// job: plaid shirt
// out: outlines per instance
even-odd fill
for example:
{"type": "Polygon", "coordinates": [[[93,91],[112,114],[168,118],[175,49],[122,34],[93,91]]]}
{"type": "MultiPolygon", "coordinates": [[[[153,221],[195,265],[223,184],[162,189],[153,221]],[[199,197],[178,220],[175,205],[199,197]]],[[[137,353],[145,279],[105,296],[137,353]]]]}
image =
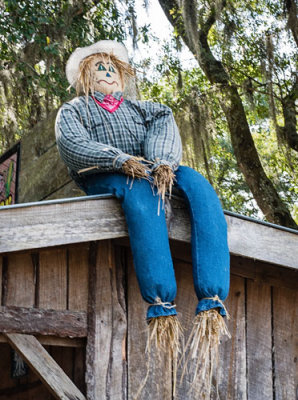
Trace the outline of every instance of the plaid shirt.
{"type": "MultiPolygon", "coordinates": [[[[174,171],[178,168],[182,152],[181,140],[177,126],[170,108],[161,104],[151,102],[124,100],[118,109],[112,113],[102,108],[89,96],[87,104],[85,96],[80,96],[64,104],[59,110],[56,121],[56,136],[58,149],[62,159],[68,167],[71,175],[76,180],[80,179],[77,172],[82,169],[96,166],[100,172],[121,170],[122,164],[133,156],[141,156],[152,163],[152,171],[160,164],[170,165],[174,171]]],[[[95,92],[95,97],[99,102],[103,101],[105,95],[99,92],[95,92]]],[[[117,92],[112,95],[119,101],[123,93],[117,92]]]]}

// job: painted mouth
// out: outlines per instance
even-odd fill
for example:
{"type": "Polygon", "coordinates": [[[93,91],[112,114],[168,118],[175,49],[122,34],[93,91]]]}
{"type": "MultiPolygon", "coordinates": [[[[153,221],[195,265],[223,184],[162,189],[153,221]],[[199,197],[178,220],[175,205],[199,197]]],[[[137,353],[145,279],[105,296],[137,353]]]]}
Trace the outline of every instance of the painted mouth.
{"type": "Polygon", "coordinates": [[[118,87],[118,83],[115,81],[111,82],[111,83],[105,80],[101,80],[97,81],[98,84],[102,82],[104,82],[109,85],[111,85],[116,84],[118,87]]]}

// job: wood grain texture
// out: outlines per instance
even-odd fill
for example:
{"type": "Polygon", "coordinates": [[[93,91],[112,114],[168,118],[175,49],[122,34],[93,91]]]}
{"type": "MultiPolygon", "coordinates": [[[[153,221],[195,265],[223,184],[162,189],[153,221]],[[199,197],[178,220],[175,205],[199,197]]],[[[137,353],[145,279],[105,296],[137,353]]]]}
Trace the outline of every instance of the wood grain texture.
{"type": "Polygon", "coordinates": [[[12,332],[36,334],[49,335],[54,335],[62,337],[87,337],[87,317],[86,313],[82,312],[47,310],[31,308],[13,307],[4,307],[0,307],[0,332],[12,332]]]}
{"type": "MultiPolygon", "coordinates": [[[[85,348],[85,339],[81,338],[74,338],[62,337],[47,335],[42,335],[36,334],[38,335],[34,335],[42,345],[45,345],[61,347],[62,347],[85,348]]],[[[5,335],[4,334],[0,334],[0,343],[7,343],[8,341],[5,335]]]]}
{"type": "Polygon", "coordinates": [[[247,393],[248,399],[252,399],[273,400],[272,362],[272,337],[271,314],[271,286],[260,283],[248,281],[247,284],[247,393]]]}
{"type": "Polygon", "coordinates": [[[38,307],[48,309],[65,310],[67,307],[67,265],[66,248],[58,248],[56,249],[40,251],[39,258],[39,277],[38,300],[38,307]]]}
{"type": "Polygon", "coordinates": [[[32,264],[31,254],[27,253],[21,254],[10,254],[8,257],[8,276],[7,287],[6,306],[34,307],[35,295],[35,272],[33,262],[32,264]]]}
{"type": "Polygon", "coordinates": [[[298,351],[297,347],[298,317],[297,313],[298,305],[298,300],[297,291],[295,291],[283,288],[273,288],[273,330],[274,352],[274,378],[275,400],[295,399],[298,373],[297,365],[298,351]]]}
{"type": "Polygon", "coordinates": [[[147,381],[142,391],[138,400],[157,399],[169,400],[172,399],[172,360],[163,355],[152,350],[151,361],[145,351],[146,348],[147,334],[146,311],[148,306],[142,298],[140,292],[134,268],[131,254],[128,255],[128,281],[127,285],[128,307],[128,322],[129,320],[128,330],[128,399],[133,400],[144,382],[147,372],[148,365],[150,365],[150,373],[147,381]]]}
{"type": "Polygon", "coordinates": [[[60,367],[58,365],[34,336],[19,334],[6,334],[9,341],[12,346],[25,360],[28,364],[42,380],[55,397],[56,399],[63,400],[86,400],[85,396],[81,393],[60,367]]]}
{"type": "Polygon", "coordinates": [[[86,352],[86,385],[87,397],[89,400],[98,399],[109,399],[122,400],[126,399],[126,361],[123,356],[123,343],[126,339],[127,329],[126,313],[119,301],[119,292],[124,291],[121,282],[117,282],[114,254],[114,249],[111,241],[103,241],[93,245],[89,274],[88,324],[88,330],[86,352]]]}
{"type": "MultiPolygon", "coordinates": [[[[220,360],[219,364],[218,375],[214,380],[218,379],[218,389],[220,398],[227,400],[247,400],[246,375],[246,332],[245,309],[245,280],[237,276],[231,275],[231,283],[229,295],[225,303],[232,319],[226,321],[229,330],[232,338],[224,337],[220,346],[219,358],[220,360]]],[[[214,396],[213,400],[216,400],[216,396],[214,396]]]]}
{"type": "Polygon", "coordinates": [[[4,256],[0,255],[0,305],[2,305],[2,282],[3,266],[3,257],[4,256]]]}
{"type": "MultiPolygon", "coordinates": [[[[179,319],[184,330],[184,342],[186,343],[193,325],[192,325],[195,315],[195,311],[198,301],[194,290],[192,272],[192,264],[176,260],[174,261],[177,284],[177,296],[175,301],[179,319]]],[[[191,400],[199,396],[199,395],[194,388],[190,393],[191,385],[188,375],[186,374],[182,383],[178,385],[177,392],[177,399],[182,400],[191,400]]],[[[178,384],[180,382],[183,365],[182,364],[178,371],[178,384]]]]}
{"type": "MultiPolygon", "coordinates": [[[[53,246],[57,245],[115,238],[127,236],[127,231],[123,213],[117,199],[100,199],[96,200],[86,197],[76,201],[65,201],[42,204],[42,203],[23,206],[1,208],[0,253],[19,250],[53,246]]],[[[271,226],[267,226],[232,216],[226,216],[228,224],[228,234],[230,251],[233,254],[260,260],[292,268],[298,268],[298,234],[281,230],[271,226]]],[[[169,235],[172,239],[190,243],[190,227],[188,214],[183,203],[176,200],[172,207],[173,214],[169,223],[169,235]]]]}
{"type": "Polygon", "coordinates": [[[68,274],[69,278],[68,289],[68,307],[70,310],[83,311],[87,311],[88,295],[88,266],[89,248],[89,244],[80,244],[76,245],[73,245],[68,248],[68,274]]]}

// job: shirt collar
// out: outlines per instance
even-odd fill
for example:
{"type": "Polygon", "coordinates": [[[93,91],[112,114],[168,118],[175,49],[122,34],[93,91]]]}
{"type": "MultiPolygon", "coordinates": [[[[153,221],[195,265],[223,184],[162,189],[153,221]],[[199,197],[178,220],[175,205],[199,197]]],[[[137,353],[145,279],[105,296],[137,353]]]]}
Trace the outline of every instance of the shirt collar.
{"type": "MultiPolygon", "coordinates": [[[[94,92],[94,96],[99,102],[103,102],[104,99],[106,95],[104,93],[97,91],[94,92]]],[[[123,95],[124,94],[120,91],[118,91],[114,93],[110,96],[112,96],[119,101],[123,95]]]]}

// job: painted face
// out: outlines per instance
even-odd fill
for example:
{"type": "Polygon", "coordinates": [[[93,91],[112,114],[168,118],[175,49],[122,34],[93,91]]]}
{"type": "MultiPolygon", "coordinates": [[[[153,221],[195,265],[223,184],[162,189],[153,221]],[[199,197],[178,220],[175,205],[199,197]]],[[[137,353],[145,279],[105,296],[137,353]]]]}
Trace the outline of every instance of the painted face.
{"type": "Polygon", "coordinates": [[[109,59],[99,55],[93,59],[91,67],[93,84],[93,88],[95,91],[99,91],[107,95],[119,91],[123,91],[123,86],[121,80],[120,74],[115,66],[109,59]]]}

